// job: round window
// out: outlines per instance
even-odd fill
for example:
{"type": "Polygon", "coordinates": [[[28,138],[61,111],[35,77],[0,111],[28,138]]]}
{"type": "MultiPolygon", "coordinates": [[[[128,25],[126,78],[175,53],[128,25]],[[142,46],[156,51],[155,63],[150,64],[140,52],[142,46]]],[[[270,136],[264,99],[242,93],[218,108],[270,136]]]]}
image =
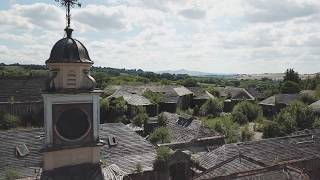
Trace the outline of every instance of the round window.
{"type": "Polygon", "coordinates": [[[81,138],[85,136],[88,132],[90,128],[90,123],[87,114],[80,109],[72,108],[74,109],[69,109],[61,113],[57,121],[56,126],[56,130],[59,135],[68,140],[76,140],[81,138]]]}

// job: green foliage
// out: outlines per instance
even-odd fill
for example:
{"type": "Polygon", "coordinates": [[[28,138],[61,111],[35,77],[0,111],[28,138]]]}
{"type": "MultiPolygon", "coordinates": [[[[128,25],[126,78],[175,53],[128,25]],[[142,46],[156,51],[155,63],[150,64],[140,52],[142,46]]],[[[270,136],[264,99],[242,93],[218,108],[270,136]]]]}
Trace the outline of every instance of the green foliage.
{"type": "Polygon", "coordinates": [[[263,126],[262,133],[263,131],[263,138],[271,138],[281,136],[280,127],[279,129],[279,124],[277,122],[271,121],[264,121],[263,126]]]}
{"type": "Polygon", "coordinates": [[[4,173],[5,175],[5,180],[14,180],[20,178],[20,176],[17,170],[13,169],[9,168],[11,169],[6,169],[4,173]]]}
{"type": "Polygon", "coordinates": [[[153,164],[154,165],[154,169],[163,170],[165,170],[168,164],[168,161],[172,153],[172,152],[168,147],[164,146],[160,146],[157,150],[156,154],[156,158],[153,164]]]}
{"type": "Polygon", "coordinates": [[[165,126],[163,127],[167,126],[168,121],[166,115],[165,117],[164,113],[160,113],[158,116],[158,122],[159,126],[165,126]]]}
{"type": "Polygon", "coordinates": [[[300,101],[301,101],[306,104],[308,105],[313,103],[313,102],[317,101],[317,98],[315,96],[308,94],[302,94],[300,97],[300,101]]]}
{"type": "Polygon", "coordinates": [[[93,77],[95,80],[98,88],[102,88],[102,89],[106,87],[107,86],[107,82],[111,79],[110,78],[106,73],[101,72],[97,72],[93,74],[93,77]]]}
{"type": "Polygon", "coordinates": [[[151,143],[155,144],[159,142],[164,143],[169,143],[170,141],[170,135],[168,129],[165,127],[160,127],[156,129],[155,130],[154,132],[150,134],[149,138],[148,138],[151,143]]]}
{"type": "Polygon", "coordinates": [[[142,107],[139,107],[138,113],[136,115],[133,119],[132,121],[134,125],[141,127],[147,123],[149,118],[145,111],[146,110],[142,107]]]}
{"type": "Polygon", "coordinates": [[[0,114],[0,129],[6,130],[9,129],[15,128],[19,126],[19,124],[21,124],[20,118],[16,116],[10,114],[4,113],[6,114],[1,113],[3,114],[0,114]]]}
{"type": "MultiPolygon", "coordinates": [[[[243,102],[238,103],[234,108],[232,112],[233,116],[241,118],[241,113],[251,122],[261,117],[262,115],[262,110],[260,106],[254,102],[243,101],[243,102]]],[[[239,119],[239,123],[241,123],[242,120],[246,120],[244,119],[239,119]]],[[[235,119],[236,121],[238,120],[236,119],[235,119]]]]}
{"type": "Polygon", "coordinates": [[[313,124],[313,128],[320,128],[320,117],[317,117],[314,122],[313,124]]]}
{"type": "Polygon", "coordinates": [[[197,80],[193,78],[185,78],[187,79],[180,80],[177,82],[178,84],[188,87],[192,87],[199,86],[197,80]]]}
{"type": "Polygon", "coordinates": [[[236,122],[242,125],[243,124],[244,124],[248,123],[248,119],[242,112],[238,111],[234,111],[233,113],[232,111],[232,119],[236,122]]]}
{"type": "Polygon", "coordinates": [[[297,101],[291,104],[287,107],[281,110],[279,114],[277,116],[274,122],[267,124],[265,124],[264,131],[264,137],[271,137],[284,136],[294,132],[294,131],[313,128],[313,127],[318,126],[318,123],[315,115],[311,108],[301,102],[297,101]]]}
{"type": "Polygon", "coordinates": [[[320,84],[318,85],[317,85],[315,90],[315,94],[318,99],[320,99],[320,84]]]}
{"type": "Polygon", "coordinates": [[[214,86],[209,86],[207,89],[207,91],[211,94],[216,97],[220,97],[219,91],[216,90],[214,86]]]}
{"type": "Polygon", "coordinates": [[[223,102],[219,101],[219,99],[215,98],[211,98],[209,99],[202,105],[200,109],[200,113],[202,116],[211,115],[215,117],[219,115],[223,110],[223,102]]]}
{"type": "Polygon", "coordinates": [[[127,112],[128,108],[126,101],[122,98],[124,97],[121,97],[117,98],[104,98],[101,100],[101,104],[100,108],[101,110],[100,114],[101,118],[101,122],[109,123],[118,122],[122,122],[124,123],[128,121],[126,117],[127,112]]]}
{"type": "Polygon", "coordinates": [[[249,126],[247,125],[241,128],[240,129],[240,137],[242,142],[249,141],[251,141],[253,139],[254,135],[254,133],[249,130],[249,126]]]}
{"type": "Polygon", "coordinates": [[[161,161],[165,161],[169,160],[170,154],[171,156],[171,152],[170,148],[169,148],[165,146],[162,146],[158,148],[157,151],[156,156],[156,160],[161,161]]]}
{"type": "Polygon", "coordinates": [[[144,91],[143,96],[150,100],[153,104],[158,104],[162,102],[163,102],[164,96],[163,98],[163,94],[154,92],[150,91],[152,90],[146,89],[148,90],[144,91]]]}
{"type": "Polygon", "coordinates": [[[238,142],[239,138],[239,124],[234,122],[231,117],[232,116],[223,116],[221,117],[214,118],[212,119],[208,119],[204,120],[204,124],[208,127],[226,136],[226,141],[227,143],[231,143],[238,142]]]}
{"type": "Polygon", "coordinates": [[[297,83],[301,82],[300,81],[300,79],[299,74],[292,69],[287,69],[285,73],[284,80],[285,81],[291,81],[297,83]]]}
{"type": "Polygon", "coordinates": [[[281,90],[280,88],[281,93],[286,94],[295,94],[300,92],[300,89],[299,84],[293,81],[285,81],[281,86],[281,90]]]}

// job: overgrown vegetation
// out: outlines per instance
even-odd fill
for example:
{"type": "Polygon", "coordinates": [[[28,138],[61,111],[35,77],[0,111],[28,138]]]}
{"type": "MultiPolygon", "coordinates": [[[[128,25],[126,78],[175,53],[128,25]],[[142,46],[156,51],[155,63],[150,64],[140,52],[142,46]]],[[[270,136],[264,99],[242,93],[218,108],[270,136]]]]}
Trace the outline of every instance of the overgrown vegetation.
{"type": "Polygon", "coordinates": [[[126,101],[122,98],[124,97],[121,97],[117,98],[109,98],[111,99],[106,98],[102,99],[101,102],[101,112],[100,110],[101,116],[101,122],[110,123],[116,122],[120,122],[127,123],[128,121],[126,114],[127,116],[128,107],[126,101]]]}
{"type": "Polygon", "coordinates": [[[172,153],[172,152],[168,147],[164,146],[160,146],[157,150],[156,154],[156,158],[154,162],[154,164],[153,164],[155,169],[162,170],[166,168],[168,161],[172,153]]]}
{"type": "Polygon", "coordinates": [[[136,114],[133,119],[132,122],[135,125],[141,127],[146,124],[147,124],[149,118],[148,115],[147,115],[144,107],[138,107],[136,114]]]}
{"type": "Polygon", "coordinates": [[[262,110],[260,106],[254,102],[252,102],[244,101],[239,103],[233,108],[232,115],[233,119],[240,124],[245,124],[245,123],[254,121],[261,117],[262,117],[262,110]]]}
{"type": "Polygon", "coordinates": [[[200,111],[200,115],[205,116],[211,116],[216,117],[220,115],[220,114],[223,110],[223,102],[221,101],[217,98],[210,98],[201,106],[200,111]]]}
{"type": "Polygon", "coordinates": [[[20,178],[20,176],[17,170],[16,169],[8,168],[6,170],[5,168],[4,176],[5,180],[15,180],[19,178],[20,178]]]}
{"type": "Polygon", "coordinates": [[[0,129],[6,130],[18,127],[21,123],[20,118],[16,116],[6,113],[0,113],[0,129]]]}
{"type": "Polygon", "coordinates": [[[204,122],[206,126],[226,136],[226,138],[225,138],[227,143],[231,143],[238,142],[239,138],[240,140],[240,136],[239,132],[240,128],[239,124],[233,121],[231,116],[229,115],[225,116],[223,116],[215,118],[204,119],[204,122]]]}
{"type": "Polygon", "coordinates": [[[165,127],[159,127],[154,130],[154,132],[149,135],[148,139],[152,144],[156,144],[160,142],[161,143],[169,143],[170,141],[170,137],[169,130],[165,127]]]}

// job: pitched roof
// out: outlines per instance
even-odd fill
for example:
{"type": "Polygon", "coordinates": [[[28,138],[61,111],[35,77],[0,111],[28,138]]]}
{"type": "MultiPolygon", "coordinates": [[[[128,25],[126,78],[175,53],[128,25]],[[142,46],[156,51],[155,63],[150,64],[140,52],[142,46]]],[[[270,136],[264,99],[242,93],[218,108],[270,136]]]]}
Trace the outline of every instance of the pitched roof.
{"type": "Polygon", "coordinates": [[[320,112],[320,100],[317,101],[309,105],[309,107],[310,107],[315,111],[320,112]]]}
{"type": "Polygon", "coordinates": [[[121,123],[110,123],[101,125],[100,133],[100,137],[103,141],[108,142],[108,137],[112,136],[116,138],[117,145],[113,146],[107,145],[103,146],[101,150],[101,159],[106,161],[108,165],[115,164],[121,168],[121,169],[128,174],[134,173],[136,169],[137,164],[141,164],[143,171],[148,171],[153,169],[153,162],[155,158],[155,147],[150,143],[146,140],[133,131],[128,127],[121,123]]]}
{"type": "Polygon", "coordinates": [[[209,137],[220,136],[220,134],[210,129],[209,129],[202,125],[201,121],[194,119],[191,117],[183,117],[176,114],[165,112],[164,113],[165,117],[167,117],[167,122],[168,120],[167,127],[168,128],[170,135],[171,143],[180,142],[189,142],[192,140],[200,138],[209,137]]]}
{"type": "MultiPolygon", "coordinates": [[[[6,169],[13,169],[17,171],[21,178],[34,177],[41,174],[41,169],[43,162],[43,158],[40,152],[43,142],[44,132],[43,128],[38,128],[36,129],[19,129],[4,131],[0,131],[0,177],[4,177],[6,169]],[[15,152],[16,146],[25,143],[29,151],[28,155],[24,157],[17,157],[15,152]]],[[[152,170],[153,161],[155,158],[155,150],[154,146],[122,123],[112,123],[108,124],[100,124],[100,139],[108,143],[108,137],[115,137],[118,144],[114,146],[106,145],[101,148],[101,159],[107,162],[108,165],[114,164],[120,167],[127,174],[133,173],[136,169],[136,163],[140,163],[142,166],[144,171],[152,170]]]]}
{"type": "Polygon", "coordinates": [[[227,144],[220,147],[210,152],[203,155],[199,158],[200,166],[206,169],[211,168],[220,163],[228,159],[240,154],[250,158],[257,162],[263,163],[264,165],[269,166],[275,165],[276,163],[287,162],[293,160],[305,159],[318,158],[320,157],[320,131],[313,131],[309,133],[302,133],[299,135],[276,138],[260,140],[261,141],[254,141],[242,143],[227,144]]]}
{"type": "Polygon", "coordinates": [[[115,93],[108,97],[110,97],[110,98],[114,97],[116,98],[123,97],[126,102],[131,105],[138,106],[150,105],[152,104],[149,99],[148,99],[141,95],[135,94],[122,90],[117,90],[115,93]]]}
{"type": "Polygon", "coordinates": [[[194,93],[190,91],[190,90],[185,87],[181,86],[181,87],[174,88],[175,92],[180,96],[183,96],[192,94],[194,93]]]}
{"type": "Polygon", "coordinates": [[[0,80],[0,102],[10,102],[11,98],[15,102],[23,102],[38,101],[42,101],[41,93],[42,92],[40,91],[45,89],[47,77],[1,77],[0,80]]]}
{"type": "Polygon", "coordinates": [[[194,99],[209,99],[210,97],[206,91],[206,90],[201,87],[187,87],[192,93],[193,91],[194,97],[194,99]]]}
{"type": "Polygon", "coordinates": [[[315,96],[315,90],[301,90],[299,94],[303,94],[302,95],[304,94],[312,96],[315,96]]]}
{"type": "Polygon", "coordinates": [[[249,93],[255,98],[258,99],[262,99],[266,98],[266,95],[255,88],[250,88],[246,89],[248,92],[249,93]]]}
{"type": "Polygon", "coordinates": [[[267,98],[259,103],[261,105],[268,105],[275,106],[277,104],[283,104],[288,105],[292,102],[298,99],[299,98],[299,94],[277,94],[267,98]]]}
{"type": "Polygon", "coordinates": [[[229,94],[231,97],[231,99],[238,100],[254,100],[254,97],[247,91],[243,88],[234,87],[228,86],[224,87],[215,87],[215,89],[219,92],[219,96],[223,97],[227,97],[229,94]]]}

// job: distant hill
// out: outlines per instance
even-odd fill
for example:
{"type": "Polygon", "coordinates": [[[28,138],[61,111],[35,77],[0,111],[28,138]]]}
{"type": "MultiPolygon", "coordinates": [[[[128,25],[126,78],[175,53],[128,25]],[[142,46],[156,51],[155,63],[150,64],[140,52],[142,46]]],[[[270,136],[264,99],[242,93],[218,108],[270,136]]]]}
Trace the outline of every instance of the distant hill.
{"type": "Polygon", "coordinates": [[[160,73],[160,74],[164,73],[175,74],[187,74],[191,76],[222,76],[231,75],[235,75],[235,74],[219,73],[213,73],[197,71],[193,71],[184,69],[179,69],[181,70],[172,70],[158,71],[155,73],[160,73]]]}

